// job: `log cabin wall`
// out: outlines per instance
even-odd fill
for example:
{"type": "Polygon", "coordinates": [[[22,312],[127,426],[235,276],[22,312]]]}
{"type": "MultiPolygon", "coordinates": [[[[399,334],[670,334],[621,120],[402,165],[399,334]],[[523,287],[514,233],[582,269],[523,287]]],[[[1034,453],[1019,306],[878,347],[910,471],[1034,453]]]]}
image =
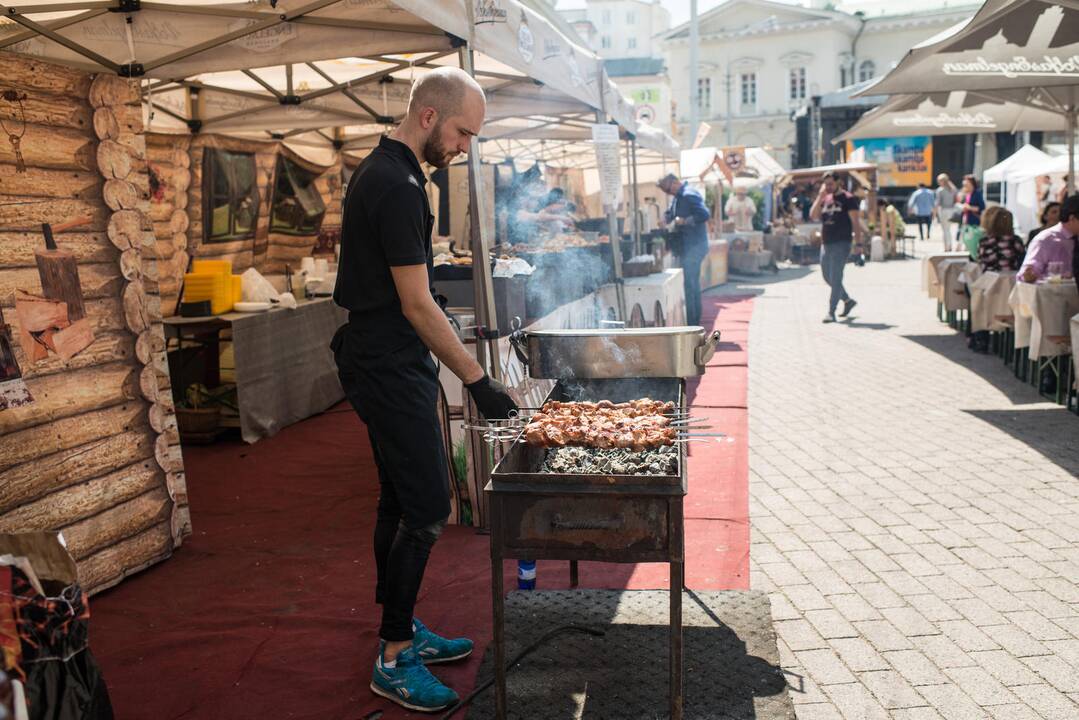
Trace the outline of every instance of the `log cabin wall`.
{"type": "MultiPolygon", "coordinates": [[[[11,133],[26,125],[20,144],[26,172],[17,172],[16,155],[5,133],[0,144],[0,308],[12,330],[14,360],[33,401],[0,409],[0,532],[63,530],[69,549],[77,560],[81,584],[91,593],[116,584],[128,575],[168,557],[190,531],[185,484],[165,358],[141,116],[137,85],[113,76],[93,77],[78,71],[0,52],[0,89],[25,93],[20,112],[17,102],[0,101],[0,116],[11,133]],[[59,256],[77,270],[76,294],[50,288],[50,262],[59,256]],[[41,223],[60,224],[78,217],[88,218],[87,224],[55,234],[58,250],[46,254],[41,223]],[[55,326],[31,335],[39,318],[34,308],[52,308],[55,326]],[[59,339],[79,327],[87,343],[65,348],[59,339]]],[[[3,379],[13,381],[9,367],[3,379]]]]}
{"type": "MultiPolygon", "coordinates": [[[[187,214],[189,221],[186,238],[189,253],[196,258],[231,260],[234,273],[241,273],[252,267],[264,274],[282,273],[286,263],[298,271],[301,258],[312,255],[319,234],[297,235],[269,232],[277,158],[280,154],[311,172],[320,173],[316,186],[327,208],[320,231],[339,230],[341,222],[341,199],[340,194],[342,165],[340,160],[327,167],[308,162],[277,141],[255,141],[216,135],[197,135],[190,140],[189,153],[190,186],[187,191],[187,214]],[[259,207],[254,238],[228,242],[205,242],[203,162],[206,148],[218,148],[234,152],[252,153],[255,157],[259,207]]],[[[177,242],[174,232],[178,223],[165,227],[155,227],[159,243],[170,236],[177,242]]],[[[166,144],[170,136],[159,136],[148,142],[151,148],[166,144]]],[[[184,173],[177,175],[183,181],[184,173]]]]}
{"type": "Polygon", "coordinates": [[[175,314],[180,286],[189,261],[189,216],[187,211],[192,174],[190,168],[190,135],[146,134],[147,155],[150,177],[150,213],[156,239],[154,253],[158,261],[160,294],[162,299],[162,314],[167,317],[175,314]]]}

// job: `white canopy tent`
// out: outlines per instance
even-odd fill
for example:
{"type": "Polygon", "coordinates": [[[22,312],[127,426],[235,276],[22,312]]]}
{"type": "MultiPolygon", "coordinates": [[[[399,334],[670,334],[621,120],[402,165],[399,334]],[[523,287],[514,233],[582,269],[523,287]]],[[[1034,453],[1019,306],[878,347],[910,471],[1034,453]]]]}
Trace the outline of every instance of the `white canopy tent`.
{"type": "MultiPolygon", "coordinates": [[[[862,91],[859,95],[906,94],[963,90],[1040,109],[1061,116],[1067,129],[1069,157],[1073,156],[1076,119],[1079,110],[1079,0],[988,0],[973,17],[912,48],[896,67],[877,83],[862,91]]],[[[1069,174],[1074,179],[1074,162],[1069,166],[1069,174]]]]}
{"type": "Polygon", "coordinates": [[[1057,159],[1030,145],[1025,145],[1003,161],[983,172],[983,181],[987,186],[991,183],[1000,183],[1002,191],[1001,204],[1008,208],[1014,215],[1016,228],[1028,229],[1037,226],[1039,209],[1036,194],[1035,176],[1046,173],[1046,168],[1059,163],[1057,159]]]}
{"type": "MultiPolygon", "coordinates": [[[[734,174],[733,186],[738,187],[760,187],[774,182],[787,172],[767,151],[758,147],[746,147],[744,151],[745,162],[743,167],[734,174]]],[[[680,155],[680,177],[688,179],[698,179],[707,173],[722,175],[715,162],[722,156],[715,146],[683,150],[680,155]]]]}

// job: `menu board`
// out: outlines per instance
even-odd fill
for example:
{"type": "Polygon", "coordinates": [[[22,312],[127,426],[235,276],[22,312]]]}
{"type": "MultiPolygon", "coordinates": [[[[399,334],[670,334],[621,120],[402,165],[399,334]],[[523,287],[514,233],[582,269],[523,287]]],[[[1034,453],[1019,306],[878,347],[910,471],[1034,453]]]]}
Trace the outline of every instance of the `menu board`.
{"type": "Polygon", "coordinates": [[[621,166],[619,131],[618,126],[609,124],[595,124],[591,125],[601,189],[601,201],[605,209],[609,210],[614,209],[622,202],[623,192],[621,166]]]}

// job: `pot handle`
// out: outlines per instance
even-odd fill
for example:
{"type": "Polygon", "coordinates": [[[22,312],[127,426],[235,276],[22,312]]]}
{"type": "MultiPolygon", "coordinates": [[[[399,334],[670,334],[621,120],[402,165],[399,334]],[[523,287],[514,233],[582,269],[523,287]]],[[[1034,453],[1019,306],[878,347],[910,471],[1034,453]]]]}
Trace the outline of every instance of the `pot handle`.
{"type": "Polygon", "coordinates": [[[703,368],[706,364],[713,356],[720,341],[721,333],[717,330],[710,334],[706,340],[699,346],[695,349],[695,361],[696,365],[703,368]]]}
{"type": "Polygon", "coordinates": [[[519,361],[525,366],[526,370],[530,368],[530,362],[527,347],[527,335],[521,328],[520,319],[515,317],[511,325],[515,327],[508,337],[511,345],[519,361]]]}

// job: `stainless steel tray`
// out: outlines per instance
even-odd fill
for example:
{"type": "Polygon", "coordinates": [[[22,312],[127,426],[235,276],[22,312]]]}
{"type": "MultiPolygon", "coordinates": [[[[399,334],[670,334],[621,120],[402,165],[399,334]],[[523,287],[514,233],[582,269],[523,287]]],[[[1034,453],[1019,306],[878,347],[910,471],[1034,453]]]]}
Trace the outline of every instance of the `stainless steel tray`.
{"type": "Polygon", "coordinates": [[[511,337],[515,350],[532,378],[619,378],[642,377],[689,377],[703,374],[705,365],[714,353],[721,334],[717,331],[707,335],[701,326],[677,326],[679,327],[581,330],[537,330],[519,331],[511,337]]]}

